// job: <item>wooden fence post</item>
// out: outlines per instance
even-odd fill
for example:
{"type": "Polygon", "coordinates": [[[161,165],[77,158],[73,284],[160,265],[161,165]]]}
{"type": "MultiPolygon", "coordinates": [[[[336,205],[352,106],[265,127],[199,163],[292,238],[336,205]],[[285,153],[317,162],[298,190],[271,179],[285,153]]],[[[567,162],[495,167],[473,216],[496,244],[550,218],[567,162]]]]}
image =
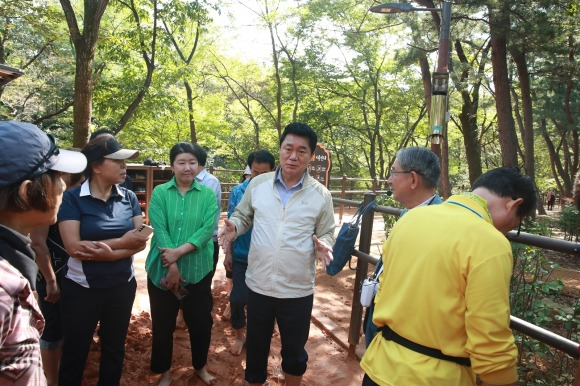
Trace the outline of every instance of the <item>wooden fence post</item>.
{"type": "MultiPolygon", "coordinates": [[[[356,347],[359,342],[362,323],[362,316],[363,308],[360,303],[360,294],[362,283],[368,274],[368,261],[361,259],[357,259],[357,265],[354,285],[350,324],[348,340],[349,344],[349,355],[355,356],[356,347]]],[[[372,209],[363,215],[361,222],[361,230],[359,240],[359,245],[358,250],[369,255],[372,238],[373,222],[375,210],[372,209]]],[[[373,193],[365,193],[362,205],[364,207],[374,200],[377,196],[373,193]]]]}
{"type": "MultiPolygon", "coordinates": [[[[345,199],[345,195],[346,187],[347,176],[343,174],[342,179],[341,187],[341,191],[340,198],[345,199]]],[[[339,206],[339,223],[342,222],[342,221],[344,206],[345,205],[341,204],[339,206]]]]}

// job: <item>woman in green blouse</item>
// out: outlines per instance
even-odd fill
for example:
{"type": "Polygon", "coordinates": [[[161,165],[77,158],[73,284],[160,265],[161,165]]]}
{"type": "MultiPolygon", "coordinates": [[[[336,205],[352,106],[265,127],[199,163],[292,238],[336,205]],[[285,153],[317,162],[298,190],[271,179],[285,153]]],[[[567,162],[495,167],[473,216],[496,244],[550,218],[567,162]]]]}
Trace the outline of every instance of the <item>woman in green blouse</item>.
{"type": "Polygon", "coordinates": [[[179,142],[170,150],[170,164],[175,175],[169,182],[156,186],[152,193],[148,215],[155,231],[146,263],[152,322],[152,340],[151,369],[153,373],[162,374],[159,385],[169,385],[171,378],[170,372],[176,316],[181,304],[183,309],[183,315],[188,328],[191,346],[192,362],[196,374],[207,384],[212,385],[216,380],[207,370],[206,366],[211,337],[211,330],[213,323],[211,312],[213,305],[211,290],[211,281],[213,265],[213,248],[212,235],[217,219],[218,208],[214,192],[209,188],[198,183],[195,179],[198,169],[196,150],[189,142],[179,142]]]}

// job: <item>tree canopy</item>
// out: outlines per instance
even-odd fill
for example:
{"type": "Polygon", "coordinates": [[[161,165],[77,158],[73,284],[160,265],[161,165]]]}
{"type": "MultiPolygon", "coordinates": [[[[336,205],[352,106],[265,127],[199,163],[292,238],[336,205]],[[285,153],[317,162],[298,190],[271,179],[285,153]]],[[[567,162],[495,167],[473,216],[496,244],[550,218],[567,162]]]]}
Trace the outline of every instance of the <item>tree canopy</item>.
{"type": "MultiPolygon", "coordinates": [[[[427,146],[432,73],[436,69],[440,16],[438,11],[385,15],[368,12],[372,3],[347,0],[250,0],[242,2],[131,0],[55,0],[11,2],[0,0],[0,64],[21,68],[26,75],[0,88],[0,119],[15,119],[32,122],[56,135],[63,145],[84,146],[91,131],[104,127],[114,131],[125,145],[141,149],[142,156],[167,161],[169,148],[177,141],[192,140],[208,148],[214,167],[242,168],[248,153],[263,147],[275,153],[282,127],[295,120],[310,123],[333,156],[333,174],[386,179],[397,149],[410,145],[427,146]]],[[[518,167],[535,179],[540,192],[554,186],[564,197],[571,194],[573,177],[579,170],[579,122],[580,111],[578,49],[580,1],[576,0],[470,0],[453,5],[451,25],[449,122],[442,153],[449,189],[469,186],[484,170],[502,165],[518,167]]],[[[441,6],[437,1],[417,0],[415,5],[431,8],[441,6]]]]}

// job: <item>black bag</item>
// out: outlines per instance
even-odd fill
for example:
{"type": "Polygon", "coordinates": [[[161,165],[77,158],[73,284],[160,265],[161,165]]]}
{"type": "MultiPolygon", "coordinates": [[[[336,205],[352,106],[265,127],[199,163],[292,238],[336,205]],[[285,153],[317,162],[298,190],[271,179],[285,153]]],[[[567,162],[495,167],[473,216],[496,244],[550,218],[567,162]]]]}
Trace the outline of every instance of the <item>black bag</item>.
{"type": "Polygon", "coordinates": [[[342,224],[341,228],[336,238],[335,244],[333,248],[333,260],[326,268],[327,274],[333,276],[340,272],[348,261],[351,259],[354,249],[355,244],[359,231],[359,227],[362,216],[376,206],[377,202],[374,200],[364,207],[362,205],[358,208],[350,222],[342,224]]]}

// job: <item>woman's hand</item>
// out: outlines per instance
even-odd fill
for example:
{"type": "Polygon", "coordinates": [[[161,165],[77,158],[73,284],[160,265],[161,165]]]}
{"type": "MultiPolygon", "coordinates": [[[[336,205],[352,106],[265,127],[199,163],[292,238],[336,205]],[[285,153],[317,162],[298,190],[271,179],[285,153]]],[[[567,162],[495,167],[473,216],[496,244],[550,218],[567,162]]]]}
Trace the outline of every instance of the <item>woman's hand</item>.
{"type": "Polygon", "coordinates": [[[163,264],[163,265],[166,269],[168,267],[177,261],[183,254],[180,250],[179,248],[164,248],[158,247],[159,251],[161,251],[161,257],[163,264]]]}
{"type": "Polygon", "coordinates": [[[141,250],[145,249],[148,237],[142,237],[134,229],[127,232],[120,238],[121,244],[124,249],[141,250]]]}
{"type": "Polygon", "coordinates": [[[178,291],[180,286],[180,283],[185,281],[182,277],[180,273],[176,264],[173,264],[169,266],[168,274],[166,275],[166,279],[167,289],[173,291],[178,291]]]}
{"type": "Polygon", "coordinates": [[[80,247],[78,251],[72,257],[76,258],[80,260],[89,261],[110,261],[115,259],[113,251],[106,243],[98,241],[82,241],[79,246],[80,247]]]}
{"type": "Polygon", "coordinates": [[[51,303],[56,303],[59,301],[60,297],[60,290],[56,281],[57,280],[51,281],[46,280],[46,291],[47,295],[45,296],[44,300],[51,303]]]}

